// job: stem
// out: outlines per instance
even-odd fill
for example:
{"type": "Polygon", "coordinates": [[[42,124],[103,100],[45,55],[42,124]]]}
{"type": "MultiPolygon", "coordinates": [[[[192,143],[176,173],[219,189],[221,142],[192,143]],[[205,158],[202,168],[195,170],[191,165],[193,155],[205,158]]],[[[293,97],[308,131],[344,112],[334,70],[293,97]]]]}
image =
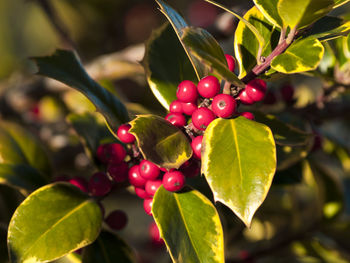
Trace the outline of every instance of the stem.
{"type": "Polygon", "coordinates": [[[280,44],[285,40],[286,34],[286,28],[282,28],[281,30],[280,37],[278,44],[280,44]]]}

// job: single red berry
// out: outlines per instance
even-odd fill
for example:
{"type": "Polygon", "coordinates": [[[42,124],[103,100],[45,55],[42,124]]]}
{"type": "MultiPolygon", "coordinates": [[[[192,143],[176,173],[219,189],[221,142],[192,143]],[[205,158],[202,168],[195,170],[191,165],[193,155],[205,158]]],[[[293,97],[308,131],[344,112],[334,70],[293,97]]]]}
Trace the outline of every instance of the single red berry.
{"type": "Polygon", "coordinates": [[[184,114],[191,116],[196,109],[199,108],[196,106],[198,105],[192,102],[188,102],[190,103],[182,103],[182,109],[184,114]]]}
{"type": "Polygon", "coordinates": [[[201,159],[201,152],[203,136],[198,136],[196,137],[192,140],[191,145],[193,152],[194,157],[198,159],[201,159]]]}
{"type": "Polygon", "coordinates": [[[165,189],[171,192],[175,192],[180,190],[184,187],[185,183],[185,177],[183,173],[179,171],[172,171],[174,172],[169,172],[164,174],[163,179],[163,185],[165,189]]]}
{"type": "Polygon", "coordinates": [[[219,93],[220,89],[220,85],[219,81],[216,77],[212,76],[207,76],[200,80],[197,86],[198,92],[202,97],[208,98],[212,98],[219,93]]]}
{"type": "Polygon", "coordinates": [[[182,104],[182,102],[178,100],[176,100],[172,102],[169,107],[169,111],[172,113],[183,113],[182,104]]]}
{"type": "Polygon", "coordinates": [[[144,209],[144,210],[148,215],[152,215],[152,207],[153,199],[151,198],[147,199],[144,199],[143,205],[144,209]]]}
{"type": "Polygon", "coordinates": [[[198,98],[197,89],[196,85],[192,82],[188,80],[183,80],[179,85],[176,94],[177,98],[182,102],[186,102],[184,103],[191,102],[195,102],[197,99],[198,98]]]}
{"type": "Polygon", "coordinates": [[[175,126],[180,128],[186,125],[186,119],[183,114],[179,113],[170,113],[164,118],[168,121],[175,126]]]}
{"type": "Polygon", "coordinates": [[[131,125],[129,124],[124,124],[120,126],[119,127],[117,131],[117,135],[121,142],[128,144],[130,144],[134,143],[136,139],[134,135],[128,132],[130,131],[131,125]]]}
{"type": "Polygon", "coordinates": [[[140,172],[139,165],[134,165],[129,169],[128,176],[130,184],[134,186],[139,188],[143,188],[144,187],[147,180],[143,178],[140,174],[140,172]]]}
{"type": "Polygon", "coordinates": [[[90,179],[89,182],[89,192],[94,196],[103,196],[110,192],[111,188],[112,188],[112,184],[110,180],[107,175],[103,172],[98,172],[94,174],[93,174],[90,179]]]}
{"type": "Polygon", "coordinates": [[[127,216],[125,212],[121,210],[115,210],[110,213],[105,220],[105,221],[110,228],[114,230],[120,230],[124,228],[127,224],[128,220],[127,216]]]}
{"type": "Polygon", "coordinates": [[[162,184],[162,181],[160,180],[148,180],[145,185],[145,189],[146,193],[150,195],[150,196],[154,196],[154,195],[158,189],[162,184]]]}
{"type": "Polygon", "coordinates": [[[155,222],[152,222],[149,227],[149,233],[151,240],[152,244],[157,245],[162,245],[164,244],[164,240],[160,238],[160,232],[155,222]]]}
{"type": "Polygon", "coordinates": [[[210,123],[215,119],[215,116],[213,112],[207,108],[203,107],[202,107],[198,109],[192,114],[192,120],[193,124],[196,128],[201,130],[205,130],[210,123]]]}
{"type": "Polygon", "coordinates": [[[240,92],[239,97],[239,98],[242,104],[249,105],[251,105],[255,103],[253,99],[249,97],[246,91],[246,89],[244,89],[240,92]]]}
{"type": "Polygon", "coordinates": [[[127,163],[123,161],[119,164],[113,164],[113,163],[109,165],[107,171],[110,176],[114,179],[114,181],[118,183],[126,181],[128,178],[128,174],[129,168],[127,163]]]}
{"type": "Polygon", "coordinates": [[[88,184],[85,178],[80,177],[76,176],[77,177],[74,177],[68,181],[68,182],[77,187],[82,191],[87,193],[88,191],[88,184]]]}
{"type": "Polygon", "coordinates": [[[235,61],[234,57],[228,54],[225,54],[226,59],[228,66],[229,70],[233,72],[235,68],[235,61]]]}
{"type": "Polygon", "coordinates": [[[120,163],[125,159],[126,155],[126,151],[122,145],[117,143],[113,143],[109,144],[104,144],[99,146],[97,150],[97,156],[100,161],[105,164],[110,163],[120,163]]]}
{"type": "Polygon", "coordinates": [[[267,90],[267,87],[266,82],[260,79],[255,79],[251,81],[246,85],[246,90],[247,94],[254,102],[258,102],[263,100],[267,90]]]}
{"type": "Polygon", "coordinates": [[[151,162],[147,160],[143,160],[140,162],[139,169],[140,173],[141,177],[142,177],[147,180],[154,180],[159,176],[160,172],[160,170],[158,166],[151,162]]]}
{"type": "Polygon", "coordinates": [[[287,84],[283,86],[280,91],[281,93],[281,95],[283,99],[286,103],[289,103],[293,101],[294,93],[294,87],[292,85],[288,84],[287,84]]]}
{"type": "Polygon", "coordinates": [[[216,115],[217,116],[223,118],[227,118],[231,116],[236,110],[237,104],[234,98],[231,96],[227,94],[220,94],[216,96],[215,96],[212,102],[212,110],[216,115]]]}
{"type": "Polygon", "coordinates": [[[240,115],[248,119],[253,120],[255,119],[254,115],[250,112],[244,112],[240,113],[240,115]]]}
{"type": "Polygon", "coordinates": [[[143,199],[148,199],[152,197],[148,194],[147,194],[145,190],[141,188],[135,187],[135,192],[137,196],[143,199]]]}

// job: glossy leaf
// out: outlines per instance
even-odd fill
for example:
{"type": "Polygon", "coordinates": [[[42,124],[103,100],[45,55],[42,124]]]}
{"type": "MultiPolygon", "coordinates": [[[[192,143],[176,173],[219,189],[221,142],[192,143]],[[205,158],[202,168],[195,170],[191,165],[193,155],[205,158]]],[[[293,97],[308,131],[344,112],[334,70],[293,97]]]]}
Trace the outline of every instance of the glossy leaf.
{"type": "Polygon", "coordinates": [[[283,27],[283,23],[281,18],[278,12],[277,5],[279,0],[253,0],[256,6],[268,21],[274,25],[281,28],[283,27]]]}
{"type": "Polygon", "coordinates": [[[153,115],[140,115],[130,123],[132,127],[129,132],[135,135],[139,147],[144,158],[162,167],[170,169],[171,168],[178,168],[192,156],[192,150],[189,141],[183,132],[179,129],[171,124],[163,118],[153,115]]]}
{"type": "Polygon", "coordinates": [[[216,119],[209,125],[204,134],[202,154],[202,172],[205,176],[209,185],[213,192],[215,200],[223,203],[227,206],[248,226],[250,226],[253,215],[265,199],[271,185],[276,168],[276,151],[275,144],[271,130],[265,125],[252,121],[246,119],[242,117],[234,119],[216,119]]]}
{"type": "Polygon", "coordinates": [[[198,81],[195,72],[187,55],[170,24],[166,24],[159,29],[153,32],[147,43],[145,56],[143,60],[143,64],[145,69],[149,85],[153,93],[160,103],[168,110],[170,103],[176,99],[176,93],[177,87],[182,80],[190,80],[194,82],[198,81]]]}
{"type": "Polygon", "coordinates": [[[78,254],[73,252],[74,253],[71,253],[65,256],[64,257],[54,261],[51,263],[82,263],[81,255],[78,254]]]}
{"type": "Polygon", "coordinates": [[[345,4],[349,2],[350,2],[350,0],[335,0],[335,6],[334,4],[333,8],[336,8],[345,4]]]}
{"type": "Polygon", "coordinates": [[[64,183],[58,183],[45,186],[32,193],[16,210],[10,222],[8,233],[8,243],[9,251],[12,262],[46,262],[54,260],[89,244],[95,240],[99,233],[102,221],[102,215],[99,205],[76,187],[72,185],[64,183]]]}
{"type": "MultiPolygon", "coordinates": [[[[239,77],[242,78],[257,64],[257,58],[259,51],[259,43],[256,37],[246,25],[240,21],[238,25],[235,33],[234,46],[236,58],[238,63],[240,72],[239,77]]],[[[252,7],[244,16],[244,18],[256,27],[265,40],[266,45],[263,47],[261,55],[266,57],[270,54],[278,42],[279,36],[279,32],[276,30],[274,28],[259,10],[255,7],[252,7]]]]}
{"type": "Polygon", "coordinates": [[[83,93],[95,106],[98,111],[103,115],[112,131],[115,132],[120,124],[128,122],[129,118],[126,108],[114,95],[91,79],[84,69],[75,53],[65,50],[57,50],[53,55],[46,57],[39,57],[33,58],[39,69],[37,74],[55,79],[83,93]]]}
{"type": "Polygon", "coordinates": [[[213,36],[205,30],[200,28],[186,28],[183,32],[182,40],[189,49],[193,55],[197,57],[202,63],[208,67],[208,72],[211,72],[211,74],[215,74],[229,82],[239,87],[244,87],[244,83],[232,72],[228,68],[224,52],[213,36]]]}
{"type": "Polygon", "coordinates": [[[192,262],[225,263],[224,255],[223,232],[219,216],[213,204],[203,195],[199,192],[195,190],[187,188],[180,192],[176,193],[169,192],[160,186],[154,198],[152,208],[152,213],[160,231],[160,235],[164,240],[169,250],[173,263],[192,262]]]}
{"type": "Polygon", "coordinates": [[[350,21],[344,21],[344,20],[337,17],[327,16],[326,16],[316,22],[313,26],[311,30],[308,35],[318,39],[321,41],[326,41],[343,36],[346,36],[350,31],[350,21]]]}
{"type": "Polygon", "coordinates": [[[277,71],[282,73],[291,74],[295,73],[308,71],[316,69],[320,62],[323,56],[324,52],[324,47],[318,39],[311,38],[307,38],[295,42],[282,54],[276,57],[272,60],[271,67],[277,71]]]}
{"type": "Polygon", "coordinates": [[[120,263],[131,263],[136,262],[136,258],[131,249],[124,241],[115,235],[106,231],[102,231],[98,239],[92,244],[84,249],[83,258],[83,263],[108,263],[115,262],[116,260],[120,263]]]}

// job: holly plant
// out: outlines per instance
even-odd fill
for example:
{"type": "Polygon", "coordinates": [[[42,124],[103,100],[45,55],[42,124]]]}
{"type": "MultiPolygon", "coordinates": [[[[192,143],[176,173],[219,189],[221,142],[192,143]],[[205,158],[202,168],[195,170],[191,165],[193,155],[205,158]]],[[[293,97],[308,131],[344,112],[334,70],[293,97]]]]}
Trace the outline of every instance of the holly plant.
{"type": "MultiPolygon", "coordinates": [[[[350,1],[343,0],[253,0],[252,6],[245,14],[240,14],[221,4],[210,0],[206,1],[238,21],[234,36],[234,55],[224,51],[218,41],[205,29],[189,25],[179,13],[164,1],[156,0],[159,10],[168,21],[153,33],[147,43],[142,64],[149,88],[165,110],[156,112],[144,109],[132,110],[128,101],[105,83],[94,81],[85,70],[76,52],[72,49],[58,50],[49,56],[32,58],[38,69],[37,74],[56,80],[83,94],[89,105],[83,112],[69,108],[66,120],[82,142],[93,165],[88,176],[54,176],[51,162],[44,147],[34,135],[18,123],[0,121],[0,183],[7,186],[2,192],[0,201],[17,206],[7,226],[7,243],[9,258],[2,255],[4,262],[140,262],[136,252],[117,234],[128,224],[128,209],[104,209],[104,202],[113,194],[118,203],[118,195],[127,192],[140,198],[139,203],[151,220],[150,232],[154,243],[166,248],[172,262],[184,263],[263,262],[350,262],[348,235],[350,227],[349,212],[346,208],[346,188],[349,184],[350,147],[345,135],[338,134],[344,127],[349,111],[350,23],[345,16],[333,16],[335,9],[350,1]],[[318,84],[319,95],[312,101],[307,101],[307,82],[318,84]],[[11,188],[23,197],[19,205],[15,202],[11,188]]],[[[155,257],[151,262],[162,262],[155,257]]]]}

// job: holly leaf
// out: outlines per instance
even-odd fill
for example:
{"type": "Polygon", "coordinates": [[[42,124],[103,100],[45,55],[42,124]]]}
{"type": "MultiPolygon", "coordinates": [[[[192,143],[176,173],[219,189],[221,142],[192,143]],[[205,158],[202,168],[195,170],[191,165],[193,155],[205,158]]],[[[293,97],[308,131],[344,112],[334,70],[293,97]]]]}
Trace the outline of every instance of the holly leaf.
{"type": "Polygon", "coordinates": [[[223,231],[218,213],[212,203],[203,195],[199,192],[195,190],[187,188],[178,193],[168,192],[164,187],[160,187],[157,192],[154,198],[152,208],[152,214],[168,249],[173,262],[202,262],[221,263],[225,262],[224,256],[223,231]]]}
{"type": "Polygon", "coordinates": [[[253,0],[255,5],[269,22],[274,25],[280,28],[282,28],[283,27],[283,23],[281,18],[278,12],[277,5],[279,0],[253,0]]]}
{"type": "Polygon", "coordinates": [[[283,54],[279,55],[273,59],[271,63],[271,67],[275,70],[282,73],[290,74],[308,71],[316,69],[321,61],[324,54],[324,48],[322,44],[318,39],[312,38],[306,38],[295,42],[289,47],[287,49],[283,54]]]}
{"type": "Polygon", "coordinates": [[[254,214],[258,208],[264,201],[271,185],[276,168],[276,147],[271,130],[265,125],[252,121],[246,119],[242,117],[234,119],[217,119],[212,122],[205,131],[202,148],[202,171],[214,195],[214,199],[221,202],[227,206],[249,227],[254,214]]]}
{"type": "Polygon", "coordinates": [[[334,3],[333,9],[334,9],[347,3],[350,2],[350,0],[335,0],[334,3]]]}
{"type": "Polygon", "coordinates": [[[347,35],[350,31],[350,21],[344,21],[343,19],[336,17],[329,16],[325,16],[316,22],[315,23],[310,31],[307,36],[311,36],[311,37],[319,39],[321,41],[328,41],[332,39],[347,35]]]}
{"type": "Polygon", "coordinates": [[[188,140],[184,133],[179,129],[162,118],[154,115],[140,115],[130,123],[131,125],[130,133],[134,134],[141,152],[144,158],[160,166],[168,169],[175,168],[177,169],[192,156],[192,149],[188,140]]]}
{"type": "Polygon", "coordinates": [[[74,52],[66,50],[57,50],[53,55],[46,57],[37,57],[33,58],[39,68],[37,74],[52,78],[61,82],[77,90],[82,93],[93,103],[96,108],[105,118],[111,130],[115,135],[117,129],[120,124],[125,123],[129,121],[128,113],[124,105],[110,92],[91,79],[84,69],[78,57],[74,52]]]}
{"type": "Polygon", "coordinates": [[[190,80],[194,82],[198,81],[196,74],[190,61],[187,55],[170,24],[167,23],[157,30],[153,32],[146,45],[146,49],[145,56],[142,63],[144,66],[149,85],[153,93],[160,103],[168,110],[170,103],[176,99],[176,93],[177,87],[182,80],[190,80]]]}
{"type": "Polygon", "coordinates": [[[89,198],[89,196],[82,192],[75,186],[65,183],[58,183],[45,186],[32,193],[16,210],[10,222],[8,232],[8,245],[11,262],[46,262],[54,260],[85,246],[93,242],[97,237],[100,231],[102,220],[102,214],[99,206],[95,200],[89,198]]]}

